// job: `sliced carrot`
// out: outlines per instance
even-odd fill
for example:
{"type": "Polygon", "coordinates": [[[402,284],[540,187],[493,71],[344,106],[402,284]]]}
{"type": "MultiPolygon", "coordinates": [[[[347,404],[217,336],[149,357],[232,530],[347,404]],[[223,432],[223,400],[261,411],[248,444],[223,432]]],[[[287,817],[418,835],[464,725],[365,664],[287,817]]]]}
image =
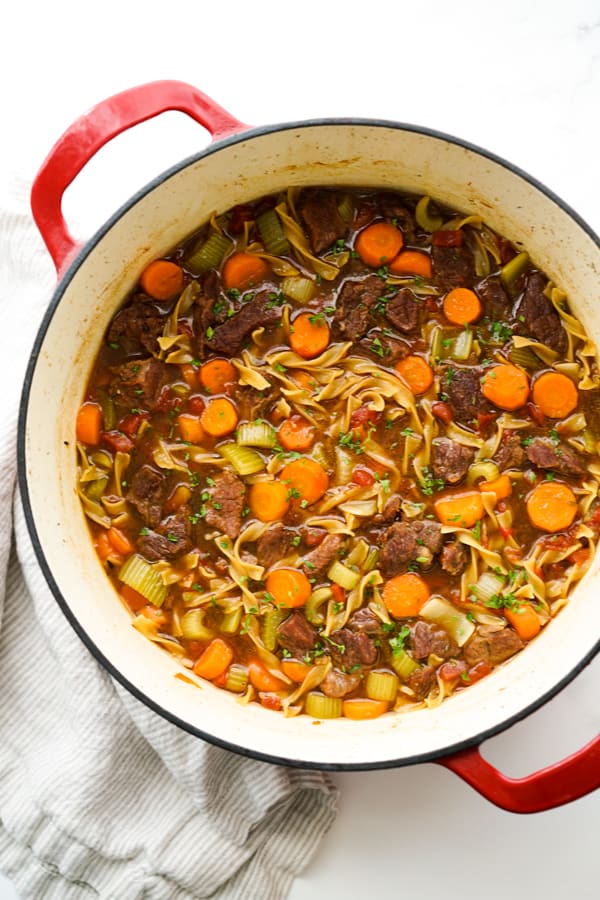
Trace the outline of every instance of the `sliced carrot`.
{"type": "Polygon", "coordinates": [[[225,261],[222,272],[222,280],[225,290],[237,289],[244,290],[254,286],[267,278],[270,273],[270,268],[266,261],[254,254],[243,252],[236,252],[225,261]]]}
{"type": "Polygon", "coordinates": [[[166,301],[176,296],[183,289],[184,276],[183,271],[179,265],[169,260],[159,259],[148,264],[140,276],[140,285],[143,291],[154,299],[166,301]]]}
{"type": "Polygon", "coordinates": [[[448,292],[445,297],[443,303],[443,310],[447,319],[454,324],[459,325],[466,325],[476,321],[480,316],[482,312],[482,305],[476,293],[469,288],[457,287],[448,292]]]}
{"type": "Polygon", "coordinates": [[[498,364],[486,370],[482,380],[482,392],[487,399],[500,409],[513,410],[520,408],[527,402],[529,395],[529,381],[525,372],[512,364],[498,364]]]}
{"type": "Polygon", "coordinates": [[[177,423],[182,440],[194,444],[201,444],[205,436],[205,431],[201,421],[201,416],[188,413],[180,413],[177,417],[177,423]]]}
{"type": "Polygon", "coordinates": [[[217,397],[209,401],[200,418],[201,425],[207,433],[216,437],[220,437],[230,433],[235,430],[238,422],[238,415],[235,407],[229,399],[217,397]]]}
{"type": "Polygon", "coordinates": [[[285,659],[281,661],[281,669],[288,678],[295,683],[302,683],[307,675],[311,670],[311,666],[299,660],[291,659],[285,659]]]}
{"type": "Polygon", "coordinates": [[[279,444],[287,451],[301,451],[309,449],[313,445],[316,435],[314,426],[306,419],[300,415],[292,415],[281,424],[278,433],[279,444]]]}
{"type": "Polygon", "coordinates": [[[314,375],[302,370],[296,370],[293,374],[293,380],[300,386],[302,390],[312,394],[319,388],[319,383],[315,380],[314,375]]]}
{"type": "Polygon", "coordinates": [[[377,267],[391,263],[396,258],[403,246],[403,235],[399,229],[390,223],[386,222],[377,222],[368,226],[360,232],[356,240],[355,248],[362,261],[367,265],[377,267]]]}
{"type": "Polygon", "coordinates": [[[262,661],[257,658],[253,658],[247,662],[249,679],[252,685],[259,691],[271,692],[283,689],[286,685],[284,681],[278,678],[268,670],[262,661]]]}
{"type": "Polygon", "coordinates": [[[466,491],[455,495],[448,495],[441,497],[434,502],[435,513],[442,524],[458,527],[470,528],[485,515],[485,510],[480,491],[466,491]]]}
{"type": "Polygon", "coordinates": [[[495,493],[498,500],[505,499],[512,493],[512,485],[510,477],[506,474],[502,474],[497,478],[491,481],[485,481],[478,484],[479,490],[483,492],[491,492],[495,493]]]}
{"type": "Polygon", "coordinates": [[[183,378],[192,391],[198,388],[198,371],[195,365],[188,364],[180,364],[180,370],[183,378]]]}
{"type": "Polygon", "coordinates": [[[385,607],[392,616],[397,618],[418,616],[421,608],[430,596],[430,591],[426,582],[418,574],[407,572],[392,578],[385,582],[383,589],[382,596],[385,607]]]}
{"type": "Polygon", "coordinates": [[[208,393],[217,394],[225,392],[227,387],[237,383],[237,373],[235,367],[228,360],[220,358],[214,358],[204,363],[199,370],[199,378],[201,383],[208,393]]]}
{"type": "Polygon", "coordinates": [[[291,349],[304,359],[312,359],[320,355],[329,345],[331,335],[329,326],[323,315],[304,312],[297,316],[291,324],[289,339],[291,349]]]}
{"type": "Polygon", "coordinates": [[[142,609],[148,602],[146,598],[136,590],[125,584],[122,584],[120,588],[120,594],[123,599],[131,610],[131,611],[136,612],[142,609]]]}
{"type": "Polygon", "coordinates": [[[280,481],[270,481],[268,482],[256,482],[250,486],[248,501],[251,513],[262,522],[270,522],[282,519],[286,514],[289,508],[291,499],[288,485],[280,481]]]}
{"type": "Polygon", "coordinates": [[[107,532],[108,539],[116,552],[124,556],[133,553],[135,549],[134,545],[127,536],[121,529],[112,526],[107,532]]]}
{"type": "Polygon", "coordinates": [[[310,458],[301,458],[288,463],[280,473],[281,480],[288,485],[300,505],[309,505],[320,499],[325,493],[329,486],[329,478],[326,472],[320,464],[310,458]]]}
{"type": "Polygon", "coordinates": [[[224,673],[233,660],[234,654],[233,650],[230,645],[220,638],[214,638],[209,644],[194,665],[193,670],[197,675],[212,681],[224,673]]]}
{"type": "Polygon", "coordinates": [[[564,418],[575,410],[579,401],[577,387],[569,377],[559,372],[545,372],[534,381],[532,389],[532,400],[547,417],[557,419],[564,418]]]}
{"type": "Polygon", "coordinates": [[[105,561],[109,556],[114,555],[114,549],[108,537],[107,530],[102,530],[97,535],[95,539],[95,545],[96,551],[101,560],[105,561]]]}
{"type": "Polygon", "coordinates": [[[433,371],[429,365],[423,357],[416,355],[410,355],[397,362],[394,368],[396,372],[403,380],[414,395],[419,395],[427,392],[433,383],[434,377],[433,371]]]}
{"type": "Polygon", "coordinates": [[[430,256],[422,252],[408,249],[401,252],[389,265],[389,273],[395,275],[410,274],[428,278],[432,277],[432,265],[430,256]]]}
{"type": "Polygon", "coordinates": [[[78,441],[92,445],[98,444],[100,440],[103,414],[100,404],[93,402],[85,402],[79,409],[76,420],[76,436],[78,441]]]}
{"type": "Polygon", "coordinates": [[[377,718],[389,710],[389,704],[387,701],[377,700],[366,698],[351,698],[343,701],[343,715],[347,718],[355,720],[365,720],[377,718]]]}
{"type": "Polygon", "coordinates": [[[270,572],[266,580],[266,589],[271,595],[277,606],[288,608],[294,608],[303,606],[309,598],[312,592],[312,587],[307,577],[300,570],[288,568],[277,568],[270,572]]]}
{"type": "Polygon", "coordinates": [[[576,497],[570,487],[562,482],[544,481],[535,487],[526,500],[527,513],[532,525],[537,528],[552,533],[564,530],[570,526],[575,518],[578,510],[576,497]]]}
{"type": "Polygon", "coordinates": [[[528,641],[535,637],[541,630],[541,626],[538,615],[532,605],[528,603],[524,603],[515,608],[504,608],[503,613],[506,618],[513,626],[522,640],[528,641]]]}

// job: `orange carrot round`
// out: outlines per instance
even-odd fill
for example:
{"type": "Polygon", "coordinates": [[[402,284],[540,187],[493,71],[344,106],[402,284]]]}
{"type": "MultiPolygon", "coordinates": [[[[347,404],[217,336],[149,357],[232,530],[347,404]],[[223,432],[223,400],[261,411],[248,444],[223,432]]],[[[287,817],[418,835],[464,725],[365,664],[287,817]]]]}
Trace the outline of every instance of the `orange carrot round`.
{"type": "Polygon", "coordinates": [[[200,416],[189,413],[182,413],[177,416],[177,423],[180,435],[182,440],[194,444],[201,444],[205,436],[205,432],[201,420],[200,416]]]}
{"type": "Polygon", "coordinates": [[[433,383],[434,377],[433,371],[429,365],[423,357],[416,355],[410,355],[397,362],[394,368],[396,372],[406,384],[414,395],[419,395],[427,392],[433,383]]]}
{"type": "Polygon", "coordinates": [[[225,641],[220,638],[214,638],[208,645],[194,665],[193,670],[197,675],[207,679],[212,680],[223,674],[232,662],[234,654],[232,648],[225,641]]]}
{"type": "Polygon", "coordinates": [[[237,252],[228,257],[223,266],[222,275],[222,282],[225,290],[237,289],[244,290],[254,286],[267,278],[270,272],[270,268],[267,262],[260,257],[246,252],[237,252]]]}
{"type": "Polygon", "coordinates": [[[281,669],[288,678],[295,683],[302,683],[307,675],[311,670],[311,666],[299,660],[293,659],[285,659],[281,661],[281,669]]]}
{"type": "Polygon", "coordinates": [[[541,629],[539,618],[533,607],[528,603],[523,603],[514,608],[504,608],[503,613],[508,621],[512,624],[521,639],[525,641],[529,641],[539,633],[541,629]]]}
{"type": "Polygon", "coordinates": [[[529,383],[527,375],[522,369],[510,364],[498,364],[486,370],[482,380],[482,391],[485,397],[498,408],[511,411],[520,408],[527,402],[529,395],[529,383]]]}
{"type": "Polygon", "coordinates": [[[377,222],[364,228],[356,238],[355,248],[362,261],[367,265],[377,267],[391,263],[399,253],[403,246],[403,237],[398,228],[388,222],[377,222]]]}
{"type": "Polygon", "coordinates": [[[280,481],[271,481],[267,482],[256,482],[250,486],[248,502],[252,514],[261,521],[268,522],[280,520],[286,515],[290,505],[289,486],[280,481]]]}
{"type": "Polygon", "coordinates": [[[102,426],[103,415],[101,406],[97,403],[93,402],[86,402],[79,408],[76,420],[76,437],[78,441],[92,445],[99,443],[102,426]]]}
{"type": "Polygon", "coordinates": [[[293,608],[303,606],[309,598],[312,592],[312,587],[307,577],[300,570],[288,568],[276,568],[268,574],[265,584],[267,592],[271,594],[276,605],[285,608],[293,608]]]}
{"type": "Polygon", "coordinates": [[[330,340],[330,329],[328,323],[322,315],[305,312],[297,316],[291,324],[289,339],[291,349],[305,359],[311,359],[320,355],[328,347],[330,340]]]}
{"type": "Polygon", "coordinates": [[[184,277],[183,271],[179,265],[171,261],[163,259],[158,259],[149,263],[140,276],[140,285],[143,291],[154,299],[165,301],[171,299],[181,292],[183,287],[184,277]]]}
{"type": "Polygon", "coordinates": [[[578,510],[576,497],[570,487],[562,482],[544,481],[537,485],[529,495],[526,501],[526,507],[529,518],[533,526],[547,532],[554,533],[568,528],[574,520],[578,510]]]}
{"type": "Polygon", "coordinates": [[[434,503],[434,509],[439,521],[443,524],[457,527],[470,528],[485,515],[485,510],[480,491],[465,491],[459,494],[449,495],[438,498],[434,503]]]}
{"type": "Polygon", "coordinates": [[[428,254],[418,251],[409,249],[401,252],[388,266],[390,274],[397,275],[416,275],[425,278],[430,278],[432,275],[432,266],[431,259],[428,254]]]}
{"type": "Polygon", "coordinates": [[[250,682],[258,691],[269,692],[274,692],[282,689],[286,687],[285,682],[270,672],[259,658],[255,657],[248,661],[248,673],[250,682]]]}
{"type": "Polygon", "coordinates": [[[491,481],[485,481],[478,484],[479,490],[483,492],[491,492],[495,493],[498,500],[505,499],[512,493],[512,485],[509,475],[503,474],[491,481]]]}
{"type": "Polygon", "coordinates": [[[549,417],[558,419],[566,417],[576,409],[579,400],[577,389],[572,379],[561,373],[552,371],[543,373],[534,381],[532,389],[532,398],[543,414],[549,417]]]}
{"type": "Polygon", "coordinates": [[[199,370],[199,378],[202,385],[208,393],[215,394],[223,393],[229,385],[237,383],[237,375],[235,367],[228,360],[220,358],[214,358],[204,363],[199,370]]]}
{"type": "Polygon", "coordinates": [[[476,321],[482,313],[482,305],[476,293],[470,289],[462,287],[457,287],[448,292],[443,301],[443,310],[447,319],[454,324],[459,325],[465,325],[476,321]]]}
{"type": "Polygon", "coordinates": [[[281,424],[278,433],[278,440],[280,445],[287,451],[301,451],[309,449],[313,444],[315,440],[315,429],[313,425],[301,415],[292,415],[281,424]]]}
{"type": "Polygon", "coordinates": [[[365,720],[377,718],[389,710],[389,702],[381,700],[375,700],[368,698],[351,698],[343,701],[343,715],[347,718],[355,720],[365,720]]]}
{"type": "Polygon", "coordinates": [[[209,401],[202,414],[200,420],[202,426],[207,433],[216,437],[220,437],[230,433],[235,430],[238,420],[237,412],[233,404],[228,399],[218,397],[209,401]]]}
{"type": "Polygon", "coordinates": [[[281,480],[288,485],[291,491],[300,504],[309,505],[320,499],[325,493],[329,486],[329,478],[326,472],[320,464],[310,458],[301,458],[288,463],[280,473],[281,480]]]}
{"type": "Polygon", "coordinates": [[[133,544],[124,532],[120,529],[114,526],[113,526],[107,530],[108,538],[113,549],[118,553],[125,556],[134,552],[135,548],[133,544]]]}
{"type": "Polygon", "coordinates": [[[383,589],[382,596],[385,607],[394,618],[411,617],[417,616],[421,608],[430,596],[430,590],[423,578],[413,572],[407,572],[392,578],[385,582],[383,589]]]}
{"type": "Polygon", "coordinates": [[[120,594],[124,601],[132,612],[136,612],[142,609],[148,602],[146,598],[136,590],[125,584],[122,584],[120,588],[120,594]]]}

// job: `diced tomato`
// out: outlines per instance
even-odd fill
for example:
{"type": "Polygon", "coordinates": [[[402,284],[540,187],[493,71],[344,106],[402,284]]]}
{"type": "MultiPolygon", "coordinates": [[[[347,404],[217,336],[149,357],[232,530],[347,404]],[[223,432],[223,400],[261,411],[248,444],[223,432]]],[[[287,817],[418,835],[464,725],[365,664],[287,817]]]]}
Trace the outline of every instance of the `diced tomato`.
{"type": "Polygon", "coordinates": [[[574,551],[569,555],[568,560],[571,564],[581,565],[585,564],[588,560],[590,555],[590,551],[589,547],[583,547],[574,551]]]}
{"type": "Polygon", "coordinates": [[[200,395],[194,395],[188,398],[188,411],[196,415],[201,415],[205,408],[205,401],[200,395]]]}
{"type": "Polygon", "coordinates": [[[271,693],[266,693],[260,692],[259,697],[260,703],[266,708],[276,711],[280,711],[282,708],[281,700],[277,694],[271,693]]]}
{"type": "Polygon", "coordinates": [[[486,662],[482,660],[468,670],[468,679],[464,680],[466,684],[472,684],[480,680],[491,673],[492,667],[486,662]]]}
{"type": "Polygon", "coordinates": [[[464,236],[462,230],[440,230],[432,232],[432,245],[440,247],[458,247],[462,246],[464,236]]]}
{"type": "Polygon", "coordinates": [[[434,416],[446,424],[448,424],[453,421],[453,412],[449,404],[443,401],[436,401],[431,405],[431,410],[434,416]]]}
{"type": "Polygon", "coordinates": [[[439,677],[444,681],[452,681],[458,678],[466,671],[467,667],[466,663],[462,660],[452,660],[442,664],[438,670],[439,677]]]}
{"type": "Polygon", "coordinates": [[[177,330],[178,334],[184,334],[189,336],[193,336],[193,330],[191,324],[189,320],[184,318],[179,318],[177,322],[177,330]]]}
{"type": "Polygon", "coordinates": [[[227,681],[229,668],[223,672],[223,673],[212,680],[212,683],[218,687],[223,688],[225,687],[227,681]]]}
{"type": "Polygon", "coordinates": [[[118,424],[117,430],[123,432],[133,439],[136,436],[140,426],[149,417],[139,414],[132,413],[125,416],[118,424]]]}
{"type": "Polygon", "coordinates": [[[434,297],[430,296],[425,298],[424,303],[425,310],[430,313],[434,313],[438,312],[439,308],[439,301],[434,297]]]}
{"type": "Polygon", "coordinates": [[[121,596],[129,608],[134,612],[141,610],[147,603],[147,601],[145,597],[137,591],[124,583],[121,587],[120,592],[121,596]]]}
{"type": "Polygon", "coordinates": [[[534,423],[540,427],[544,427],[546,423],[546,417],[537,404],[530,401],[525,405],[534,423]]]}
{"type": "Polygon", "coordinates": [[[363,406],[353,412],[350,418],[350,427],[356,439],[361,440],[365,439],[371,429],[377,426],[381,418],[381,412],[370,408],[367,406],[363,406]]]}
{"type": "Polygon", "coordinates": [[[243,232],[245,222],[254,220],[254,214],[249,206],[243,205],[237,205],[231,211],[231,216],[227,226],[229,231],[233,234],[237,235],[243,232]]]}
{"type": "Polygon", "coordinates": [[[497,417],[495,413],[479,413],[477,417],[478,431],[483,432],[491,422],[494,422],[497,417]]]}
{"type": "Polygon", "coordinates": [[[362,486],[370,486],[374,484],[375,478],[372,472],[365,468],[359,466],[354,469],[352,473],[351,479],[353,483],[362,486]]]}
{"type": "Polygon", "coordinates": [[[335,603],[345,603],[346,599],[346,593],[342,587],[336,583],[332,583],[331,586],[332,597],[335,603]]]}
{"type": "Polygon", "coordinates": [[[114,451],[128,453],[134,448],[134,441],[126,433],[116,430],[107,432],[103,432],[101,436],[101,442],[114,451]]]}

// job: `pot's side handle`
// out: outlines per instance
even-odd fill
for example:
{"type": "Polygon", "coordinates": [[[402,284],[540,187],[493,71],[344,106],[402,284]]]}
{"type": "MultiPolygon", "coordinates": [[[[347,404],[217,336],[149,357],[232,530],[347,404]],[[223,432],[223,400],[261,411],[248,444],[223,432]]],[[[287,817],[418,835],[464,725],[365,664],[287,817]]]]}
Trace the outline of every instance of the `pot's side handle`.
{"type": "Polygon", "coordinates": [[[31,205],[33,216],[57,269],[59,275],[77,249],[77,244],[69,232],[62,213],[62,198],[65,190],[96,152],[113,138],[127,129],[167,111],[179,111],[187,114],[207,129],[215,140],[235,133],[248,127],[235,118],[205,94],[191,85],[179,81],[163,80],[138,86],[117,94],[101,102],[73,123],[56,143],[43,163],[33,184],[31,194],[31,205]]]}
{"type": "Polygon", "coordinates": [[[435,761],[455,773],[491,802],[507,811],[519,813],[532,813],[551,809],[575,800],[600,787],[600,734],[581,749],[559,762],[538,771],[528,776],[516,779],[505,776],[482,757],[479,748],[472,748],[435,761]]]}

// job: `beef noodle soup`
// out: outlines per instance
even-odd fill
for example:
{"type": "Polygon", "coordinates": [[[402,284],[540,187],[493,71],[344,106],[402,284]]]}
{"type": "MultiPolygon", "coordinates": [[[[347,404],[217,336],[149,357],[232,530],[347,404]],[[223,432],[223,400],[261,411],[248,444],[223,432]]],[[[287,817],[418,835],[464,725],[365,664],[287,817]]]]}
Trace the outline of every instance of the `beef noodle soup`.
{"type": "Polygon", "coordinates": [[[152,261],[109,325],[77,418],[79,491],[98,556],[139,631],[181,661],[180,678],[209,681],[246,701],[290,714],[363,719],[418,705],[431,707],[478,681],[527,646],[557,615],[591,562],[600,526],[599,400],[595,350],[564,296],[522,249],[493,232],[480,218],[449,210],[427,198],[380,190],[314,188],[265,197],[218,215],[166,258],[152,261]]]}

